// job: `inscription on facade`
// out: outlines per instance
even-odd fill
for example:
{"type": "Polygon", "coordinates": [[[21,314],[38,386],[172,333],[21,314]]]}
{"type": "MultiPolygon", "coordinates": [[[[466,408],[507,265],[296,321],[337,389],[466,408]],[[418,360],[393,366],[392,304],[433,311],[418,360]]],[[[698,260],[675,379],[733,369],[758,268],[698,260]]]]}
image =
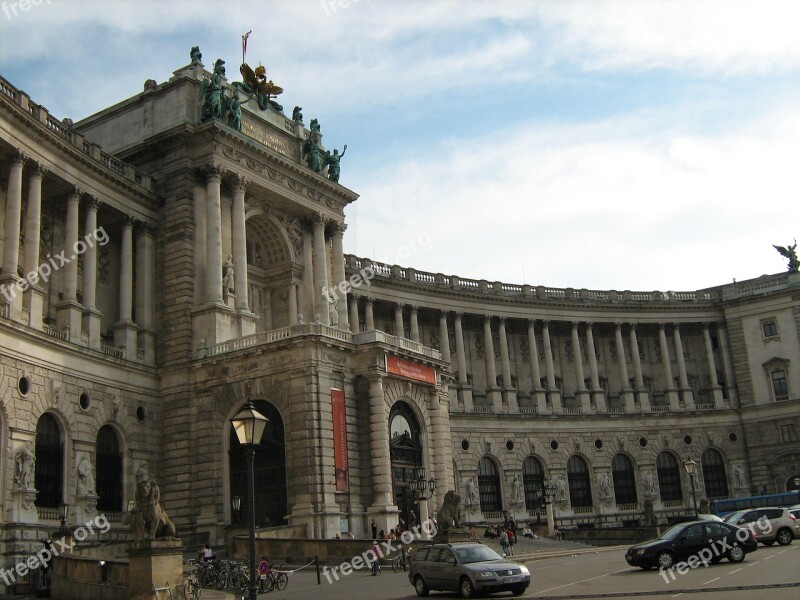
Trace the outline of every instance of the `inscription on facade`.
{"type": "Polygon", "coordinates": [[[285,156],[289,156],[290,149],[286,140],[268,131],[266,125],[255,122],[249,118],[245,118],[242,123],[242,133],[264,145],[285,156]]]}

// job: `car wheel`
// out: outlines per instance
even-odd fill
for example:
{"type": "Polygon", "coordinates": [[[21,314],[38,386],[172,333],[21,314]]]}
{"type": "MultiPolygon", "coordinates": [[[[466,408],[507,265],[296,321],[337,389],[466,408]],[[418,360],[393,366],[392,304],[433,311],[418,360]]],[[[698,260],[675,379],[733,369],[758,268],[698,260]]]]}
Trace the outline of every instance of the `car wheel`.
{"type": "Polygon", "coordinates": [[[526,590],[526,586],[522,585],[518,586],[516,586],[512,588],[511,589],[512,595],[517,596],[523,594],[526,590]]]}
{"type": "Polygon", "coordinates": [[[414,585],[416,593],[419,597],[425,597],[429,595],[429,590],[422,577],[419,574],[414,581],[414,585]]]}
{"type": "Polygon", "coordinates": [[[766,546],[772,546],[775,542],[775,540],[768,540],[761,542],[766,546]]]}
{"type": "Polygon", "coordinates": [[[664,550],[657,555],[656,560],[659,569],[668,569],[672,567],[674,563],[674,557],[672,553],[668,551],[664,550]]]}
{"type": "Polygon", "coordinates": [[[732,563],[738,563],[743,561],[745,557],[745,550],[738,544],[734,544],[727,553],[728,560],[732,563]]]}
{"type": "Polygon", "coordinates": [[[461,598],[471,598],[475,596],[475,592],[474,587],[468,577],[462,577],[459,587],[461,598]]]}
{"type": "Polygon", "coordinates": [[[792,543],[793,535],[789,529],[783,528],[778,531],[776,538],[778,544],[783,545],[788,545],[792,543]]]}

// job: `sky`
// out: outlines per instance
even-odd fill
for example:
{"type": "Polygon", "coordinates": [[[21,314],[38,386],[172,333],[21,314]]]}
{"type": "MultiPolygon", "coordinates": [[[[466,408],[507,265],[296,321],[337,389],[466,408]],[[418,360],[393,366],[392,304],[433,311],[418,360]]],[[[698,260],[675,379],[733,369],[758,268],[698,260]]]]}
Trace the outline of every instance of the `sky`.
{"type": "Polygon", "coordinates": [[[235,66],[241,60],[241,35],[250,30],[247,62],[266,65],[269,77],[286,90],[279,99],[290,115],[292,106],[302,105],[306,122],[318,117],[327,148],[348,146],[339,183],[361,195],[346,211],[345,252],[420,270],[511,283],[606,290],[694,290],[786,271],[787,262],[771,245],[791,246],[800,232],[800,34],[800,1],[556,0],[294,0],[290,1],[0,0],[0,74],[57,117],[77,120],[141,92],[145,79],[163,82],[189,61],[189,49],[198,44],[208,69],[218,57],[235,66]]]}

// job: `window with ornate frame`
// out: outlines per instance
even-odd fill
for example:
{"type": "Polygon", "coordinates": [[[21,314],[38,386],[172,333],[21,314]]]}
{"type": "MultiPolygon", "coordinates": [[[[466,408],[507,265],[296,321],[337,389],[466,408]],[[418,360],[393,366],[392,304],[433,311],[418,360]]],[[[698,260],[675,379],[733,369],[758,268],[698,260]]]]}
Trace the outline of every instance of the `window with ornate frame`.
{"type": "Polygon", "coordinates": [[[638,502],[638,498],[633,465],[630,459],[625,455],[620,453],[615,456],[612,462],[612,476],[614,487],[614,491],[617,504],[633,504],[638,502]]]}
{"type": "Polygon", "coordinates": [[[664,451],[657,456],[656,463],[658,481],[660,494],[661,502],[683,500],[683,495],[681,485],[681,472],[677,461],[672,453],[664,451]]]}
{"type": "Polygon", "coordinates": [[[529,510],[534,510],[542,508],[544,504],[544,472],[540,461],[536,458],[532,456],[528,456],[523,462],[523,481],[526,509],[529,510]]]}
{"type": "Polygon", "coordinates": [[[567,471],[569,487],[570,502],[573,507],[592,507],[591,487],[588,468],[585,460],[579,456],[574,455],[568,460],[567,467],[567,471]]]}
{"type": "Polygon", "coordinates": [[[481,511],[484,512],[493,512],[502,510],[502,504],[500,492],[500,480],[497,468],[494,462],[489,457],[484,457],[480,459],[478,466],[478,481],[481,511]]]}
{"type": "Polygon", "coordinates": [[[771,398],[776,401],[787,400],[790,396],[788,370],[789,372],[789,360],[781,357],[774,357],[763,364],[769,383],[771,398]]]}
{"type": "Polygon", "coordinates": [[[727,478],[724,460],[720,452],[711,447],[703,452],[701,459],[706,496],[710,498],[726,498],[729,494],[727,478]]]}
{"type": "Polygon", "coordinates": [[[772,340],[780,337],[779,336],[777,325],[777,320],[774,318],[770,318],[766,319],[761,319],[761,327],[762,335],[764,340],[772,340]]]}

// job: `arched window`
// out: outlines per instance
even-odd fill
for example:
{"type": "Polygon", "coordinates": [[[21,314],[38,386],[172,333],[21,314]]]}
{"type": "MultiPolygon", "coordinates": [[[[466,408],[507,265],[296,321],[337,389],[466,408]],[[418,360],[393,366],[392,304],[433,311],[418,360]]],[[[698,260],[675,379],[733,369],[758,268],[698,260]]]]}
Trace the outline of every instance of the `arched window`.
{"type": "Polygon", "coordinates": [[[484,457],[479,461],[478,468],[478,480],[481,510],[483,512],[493,512],[502,510],[502,503],[500,493],[500,483],[498,471],[494,462],[489,457],[484,457]]]}
{"type": "Polygon", "coordinates": [[[724,498],[728,496],[728,485],[724,462],[721,453],[714,449],[708,449],[703,452],[701,459],[706,496],[709,498],[724,498]]]}
{"type": "Polygon", "coordinates": [[[656,460],[657,474],[660,493],[661,502],[683,500],[679,466],[674,456],[669,452],[664,451],[659,454],[656,460]]]}
{"type": "Polygon", "coordinates": [[[572,507],[592,507],[592,502],[591,489],[588,468],[584,459],[574,454],[569,460],[567,464],[567,472],[569,485],[570,501],[572,507]]]}
{"type": "Polygon", "coordinates": [[[623,454],[617,454],[612,461],[612,474],[615,496],[617,504],[635,504],[638,500],[634,471],[633,466],[629,458],[623,454]]]}
{"type": "Polygon", "coordinates": [[[38,420],[36,431],[35,454],[36,459],[35,468],[35,486],[38,491],[35,504],[40,507],[56,508],[63,502],[63,495],[64,449],[61,432],[56,420],[52,415],[45,413],[38,420]]]}
{"type": "Polygon", "coordinates": [[[544,506],[544,474],[542,466],[539,460],[534,457],[530,456],[523,461],[523,482],[524,488],[526,509],[531,510],[535,510],[544,506]]]}
{"type": "Polygon", "coordinates": [[[117,434],[111,426],[105,425],[99,430],[96,445],[96,491],[98,495],[97,509],[101,511],[118,512],[123,511],[123,456],[117,434]]]}
{"type": "Polygon", "coordinates": [[[415,511],[416,516],[420,514],[414,484],[416,477],[416,469],[423,466],[422,441],[421,429],[411,406],[405,402],[399,401],[392,406],[389,417],[390,453],[392,469],[392,481],[395,503],[399,510],[401,519],[408,523],[411,518],[411,511],[415,511]]]}
{"type": "MultiPolygon", "coordinates": [[[[283,525],[287,523],[286,517],[288,510],[284,427],[281,415],[272,404],[260,399],[252,401],[256,410],[269,419],[259,443],[255,445],[254,470],[256,523],[260,526],[272,526],[283,525]]],[[[238,496],[241,500],[240,515],[234,515],[234,521],[238,518],[240,522],[247,522],[248,475],[247,458],[244,447],[240,445],[235,431],[231,426],[229,442],[229,457],[231,497],[238,496]]]]}

